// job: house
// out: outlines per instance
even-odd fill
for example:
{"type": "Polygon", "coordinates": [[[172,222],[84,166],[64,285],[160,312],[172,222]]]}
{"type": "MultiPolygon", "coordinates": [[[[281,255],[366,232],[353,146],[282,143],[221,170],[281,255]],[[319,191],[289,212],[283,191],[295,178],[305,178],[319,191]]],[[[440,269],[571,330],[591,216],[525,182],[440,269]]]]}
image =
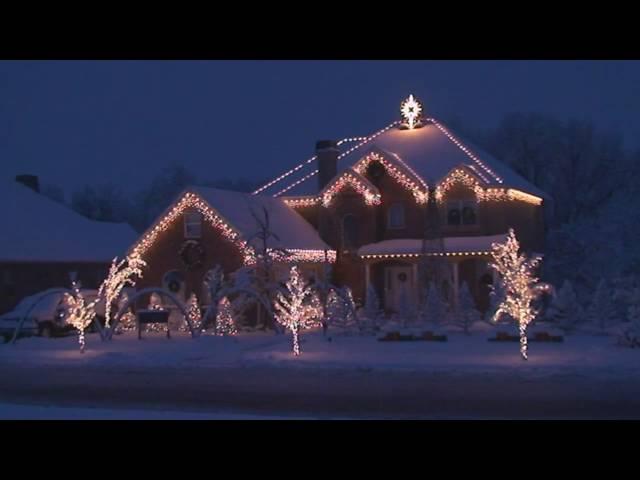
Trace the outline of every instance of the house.
{"type": "Polygon", "coordinates": [[[78,279],[85,288],[97,288],[104,278],[113,258],[125,254],[127,249],[137,239],[137,234],[129,225],[113,223],[93,221],[40,194],[38,178],[30,175],[17,176],[17,182],[3,182],[0,192],[0,214],[4,227],[0,236],[0,314],[9,311],[24,297],[52,287],[68,287],[70,283],[70,272],[76,272],[78,279]]]}
{"type": "Polygon", "coordinates": [[[294,254],[285,262],[301,264],[304,271],[320,274],[319,264],[332,263],[332,283],[351,287],[356,302],[364,302],[367,289],[373,286],[387,311],[397,311],[403,301],[416,305],[423,299],[426,285],[436,285],[454,309],[462,283],[466,283],[480,309],[487,309],[489,291],[495,277],[488,265],[492,243],[502,241],[509,228],[514,228],[525,250],[543,252],[545,204],[550,200],[547,195],[486,152],[461,137],[437,119],[422,115],[422,106],[411,96],[402,105],[400,118],[367,136],[317,142],[315,155],[257,189],[252,195],[211,189],[193,188],[184,192],[139,240],[134,248],[142,253],[149,265],[144,281],[182,293],[201,292],[205,273],[218,263],[229,273],[251,261],[256,223],[251,211],[258,207],[272,212],[273,230],[279,240],[269,247],[290,249],[294,254]]]}

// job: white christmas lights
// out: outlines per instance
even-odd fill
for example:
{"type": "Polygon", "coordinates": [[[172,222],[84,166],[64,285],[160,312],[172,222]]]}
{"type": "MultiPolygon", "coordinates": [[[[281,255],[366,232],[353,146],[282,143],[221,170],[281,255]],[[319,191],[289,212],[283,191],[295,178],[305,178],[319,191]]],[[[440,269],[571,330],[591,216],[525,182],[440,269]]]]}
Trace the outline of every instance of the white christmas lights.
{"type": "Polygon", "coordinates": [[[282,292],[278,292],[274,306],[276,321],[291,331],[293,336],[292,345],[293,352],[295,356],[300,355],[300,350],[299,333],[301,329],[313,326],[315,319],[306,315],[307,311],[306,302],[307,298],[312,294],[312,290],[306,283],[304,279],[300,274],[296,266],[293,266],[290,271],[290,276],[285,286],[286,290],[286,294],[282,292]]]}
{"type": "MultiPolygon", "coordinates": [[[[389,175],[401,184],[405,188],[409,190],[413,195],[417,203],[422,204],[426,203],[428,198],[428,190],[425,183],[420,178],[419,182],[424,186],[421,188],[417,181],[411,178],[390,162],[381,155],[375,152],[371,152],[360,160],[353,168],[357,172],[362,175],[363,175],[370,163],[374,161],[380,162],[385,168],[389,175]]],[[[418,175],[412,174],[417,178],[419,179],[418,175]]]]}
{"type": "Polygon", "coordinates": [[[124,287],[128,285],[133,287],[136,283],[135,277],[142,278],[142,269],[147,265],[145,261],[141,259],[139,253],[134,251],[133,253],[118,263],[117,257],[113,259],[108,275],[101,285],[98,292],[98,296],[104,296],[105,302],[105,327],[109,328],[110,324],[112,307],[113,303],[117,300],[124,287]]]}
{"type": "Polygon", "coordinates": [[[226,296],[221,298],[218,304],[215,328],[215,334],[219,336],[235,335],[237,331],[233,314],[233,307],[226,296]]]}
{"type": "Polygon", "coordinates": [[[376,205],[381,203],[381,196],[377,188],[361,175],[352,170],[344,172],[334,183],[328,185],[321,194],[323,206],[328,207],[331,203],[332,199],[344,188],[348,186],[352,187],[356,192],[363,196],[367,205],[376,205]]]}
{"type": "Polygon", "coordinates": [[[78,339],[81,353],[85,352],[85,330],[91,323],[94,319],[96,314],[95,307],[100,298],[99,296],[94,301],[87,303],[82,294],[78,283],[74,279],[72,282],[72,294],[65,294],[65,301],[68,313],[67,320],[78,332],[78,339]]]}
{"type": "Polygon", "coordinates": [[[531,321],[533,321],[539,312],[532,305],[535,299],[544,292],[548,292],[551,287],[545,283],[540,283],[534,273],[542,258],[537,256],[530,258],[519,252],[520,246],[513,229],[510,229],[505,243],[493,243],[492,248],[493,262],[489,265],[495,269],[500,276],[501,285],[505,295],[493,316],[493,321],[497,321],[503,315],[510,315],[518,324],[520,335],[520,350],[523,360],[528,359],[526,330],[531,321]]]}
{"type": "Polygon", "coordinates": [[[422,107],[420,103],[416,100],[411,93],[408,98],[403,101],[401,105],[401,114],[405,121],[405,123],[409,129],[414,129],[416,126],[420,117],[422,111],[422,107]]]}

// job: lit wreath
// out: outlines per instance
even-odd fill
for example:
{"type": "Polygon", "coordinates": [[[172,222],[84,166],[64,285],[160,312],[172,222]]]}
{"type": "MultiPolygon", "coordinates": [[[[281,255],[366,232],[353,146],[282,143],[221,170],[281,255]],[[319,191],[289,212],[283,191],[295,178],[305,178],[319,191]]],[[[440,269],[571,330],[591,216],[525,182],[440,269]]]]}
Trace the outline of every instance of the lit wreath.
{"type": "Polygon", "coordinates": [[[179,255],[183,263],[189,270],[198,268],[203,265],[205,254],[204,248],[201,243],[195,240],[187,240],[180,246],[179,255]]]}

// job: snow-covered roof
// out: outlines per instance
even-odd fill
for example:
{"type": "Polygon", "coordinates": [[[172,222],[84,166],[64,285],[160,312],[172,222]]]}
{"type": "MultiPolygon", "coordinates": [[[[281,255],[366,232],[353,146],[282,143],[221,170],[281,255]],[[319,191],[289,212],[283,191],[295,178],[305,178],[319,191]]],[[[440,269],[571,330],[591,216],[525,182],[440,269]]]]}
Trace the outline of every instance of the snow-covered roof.
{"type": "MultiPolygon", "coordinates": [[[[463,254],[482,253],[491,252],[493,243],[501,243],[505,241],[506,233],[505,234],[486,236],[454,237],[447,237],[443,238],[443,249],[439,251],[427,249],[427,253],[463,254]]],[[[417,255],[422,253],[423,243],[423,239],[393,239],[365,245],[358,249],[358,255],[362,256],[377,255],[389,255],[393,254],[402,255],[417,255]]]]}
{"type": "MultiPolygon", "coordinates": [[[[519,175],[508,166],[451,130],[441,122],[435,119],[427,119],[423,127],[410,130],[397,128],[399,122],[395,122],[367,137],[356,145],[348,144],[342,146],[347,149],[341,153],[338,162],[338,174],[348,168],[352,167],[372,150],[397,158],[411,169],[428,185],[432,186],[438,184],[456,167],[465,166],[476,173],[482,179],[487,187],[495,187],[514,188],[544,198],[549,198],[546,194],[519,175]]],[[[311,159],[289,174],[271,182],[268,188],[258,189],[262,195],[285,196],[295,196],[314,195],[318,193],[318,183],[317,174],[312,173],[318,169],[317,161],[311,159]]]]}
{"type": "MultiPolygon", "coordinates": [[[[192,187],[187,190],[195,193],[208,203],[210,207],[217,211],[246,241],[251,238],[258,232],[258,225],[252,211],[262,220],[264,207],[269,214],[270,230],[280,239],[270,238],[268,242],[268,248],[279,248],[309,250],[322,250],[330,248],[320,237],[311,224],[279,198],[240,192],[201,187],[192,187]]],[[[254,239],[251,243],[255,246],[259,243],[254,239]]]]}
{"type": "Polygon", "coordinates": [[[114,257],[124,255],[127,249],[137,239],[137,234],[128,224],[120,223],[102,222],[91,220],[17,182],[5,181],[0,186],[0,220],[2,224],[2,233],[0,233],[0,261],[23,262],[110,262],[114,257]]]}

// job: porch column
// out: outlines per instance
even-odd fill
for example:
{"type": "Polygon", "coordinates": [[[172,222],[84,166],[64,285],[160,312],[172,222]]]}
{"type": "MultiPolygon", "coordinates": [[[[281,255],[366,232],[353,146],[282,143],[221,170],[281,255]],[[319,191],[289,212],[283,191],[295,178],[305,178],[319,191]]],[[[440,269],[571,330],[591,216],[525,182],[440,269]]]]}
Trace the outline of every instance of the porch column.
{"type": "Polygon", "coordinates": [[[417,307],[419,300],[418,278],[418,266],[417,262],[412,264],[412,279],[414,295],[414,300],[417,307]]]}
{"type": "Polygon", "coordinates": [[[369,263],[365,261],[365,298],[368,293],[370,281],[370,265],[369,263]]]}
{"type": "Polygon", "coordinates": [[[452,264],[453,270],[453,304],[454,310],[458,310],[459,290],[459,281],[458,262],[454,260],[452,264]]]}

